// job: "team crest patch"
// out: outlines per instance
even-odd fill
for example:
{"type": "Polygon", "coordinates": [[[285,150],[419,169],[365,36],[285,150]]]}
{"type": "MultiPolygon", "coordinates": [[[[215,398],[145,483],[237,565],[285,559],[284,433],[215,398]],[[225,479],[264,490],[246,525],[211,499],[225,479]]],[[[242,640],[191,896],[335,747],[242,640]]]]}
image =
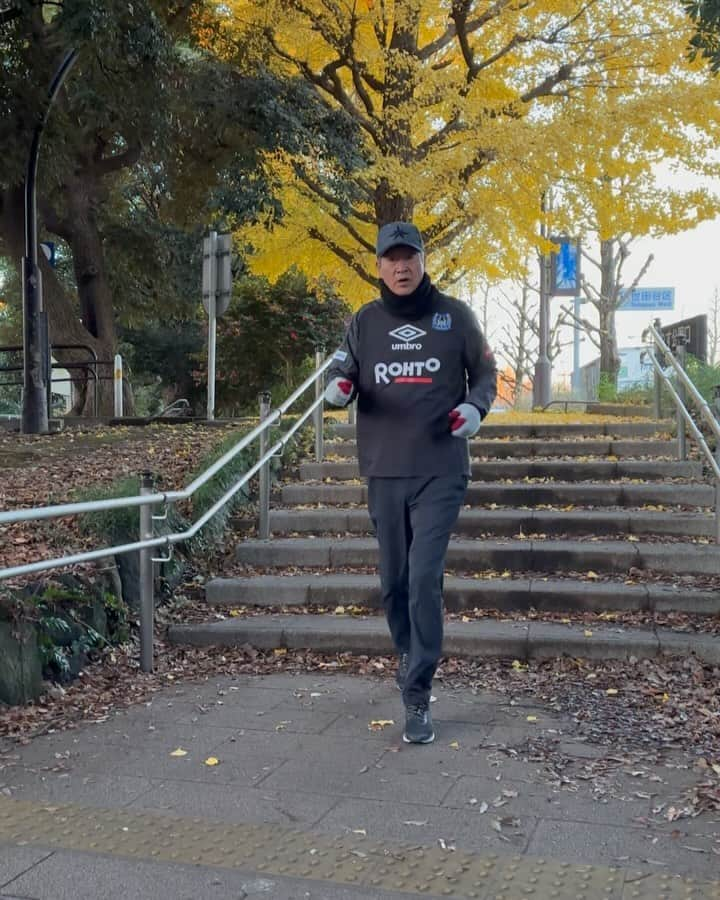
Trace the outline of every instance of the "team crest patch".
{"type": "Polygon", "coordinates": [[[447,331],[451,330],[451,314],[449,313],[443,314],[435,313],[432,320],[432,330],[447,331]]]}

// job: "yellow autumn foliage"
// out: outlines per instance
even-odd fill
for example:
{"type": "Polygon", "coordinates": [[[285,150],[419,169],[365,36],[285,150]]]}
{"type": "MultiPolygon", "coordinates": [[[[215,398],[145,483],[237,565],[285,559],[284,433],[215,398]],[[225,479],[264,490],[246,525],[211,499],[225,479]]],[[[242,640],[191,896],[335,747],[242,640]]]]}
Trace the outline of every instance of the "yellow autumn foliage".
{"type": "Polygon", "coordinates": [[[294,262],[310,275],[330,274],[355,306],[375,292],[374,240],[378,223],[411,216],[426,235],[428,268],[438,281],[464,272],[497,278],[522,271],[528,247],[538,243],[539,198],[550,185],[559,185],[562,198],[550,227],[595,228],[604,236],[673,232],[715,212],[714,200],[700,191],[687,195],[656,187],[652,165],[669,157],[698,170],[717,136],[719,86],[700,64],[689,63],[685,52],[692,29],[679,0],[455,0],[211,0],[217,31],[207,30],[209,48],[236,63],[233,48],[242,43],[246,67],[268,65],[277,73],[305,78],[331,105],[348,113],[360,132],[365,165],[352,173],[354,194],[341,199],[336,189],[341,176],[327,159],[309,154],[300,160],[277,152],[264,161],[279,182],[285,218],[271,229],[262,220],[239,235],[256,249],[252,268],[273,278],[294,262]]]}

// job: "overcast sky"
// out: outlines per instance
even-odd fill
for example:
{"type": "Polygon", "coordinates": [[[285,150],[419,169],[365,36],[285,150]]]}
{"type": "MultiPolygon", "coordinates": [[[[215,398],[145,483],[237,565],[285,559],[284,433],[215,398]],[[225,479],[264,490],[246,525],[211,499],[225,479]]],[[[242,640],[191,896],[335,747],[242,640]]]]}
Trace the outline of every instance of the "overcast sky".
{"type": "MultiPolygon", "coordinates": [[[[650,288],[671,287],[675,289],[675,310],[629,312],[620,310],[615,314],[619,347],[639,346],[642,342],[641,337],[644,328],[656,317],[660,317],[663,325],[695,315],[709,313],[714,289],[720,287],[720,217],[702,224],[690,231],[658,239],[645,238],[637,240],[632,247],[632,252],[623,269],[623,279],[626,284],[631,284],[649,254],[653,254],[654,258],[638,286],[650,288]]],[[[683,178],[674,174],[666,176],[677,186],[688,189],[703,184],[720,196],[720,179],[683,178]]],[[[567,347],[554,368],[553,379],[559,380],[562,375],[569,376],[572,370],[572,347],[567,347]]],[[[597,357],[599,353],[592,343],[586,339],[581,342],[581,366],[597,357]]],[[[561,305],[572,305],[572,300],[564,297],[554,297],[551,302],[551,320],[555,320],[561,305]]],[[[584,274],[592,280],[594,267],[586,261],[583,267],[584,274]]],[[[582,311],[593,321],[598,321],[591,306],[585,305],[582,311]]],[[[571,339],[573,330],[569,327],[562,340],[571,339]]],[[[503,314],[497,309],[498,320],[503,314]]]]}

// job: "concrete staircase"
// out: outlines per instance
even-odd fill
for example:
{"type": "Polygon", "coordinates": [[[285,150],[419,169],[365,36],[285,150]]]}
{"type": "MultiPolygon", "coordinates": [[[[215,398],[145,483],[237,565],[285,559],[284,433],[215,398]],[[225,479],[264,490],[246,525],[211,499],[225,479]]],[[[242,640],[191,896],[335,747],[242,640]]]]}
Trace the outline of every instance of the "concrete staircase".
{"type": "MultiPolygon", "coordinates": [[[[447,556],[445,594],[448,615],[445,652],[465,656],[545,657],[560,654],[598,658],[652,657],[661,653],[694,653],[708,661],[720,661],[720,638],[702,625],[720,614],[720,548],[714,542],[714,490],[698,461],[677,461],[677,443],[668,436],[668,422],[625,422],[609,419],[595,423],[519,425],[486,424],[471,445],[472,480],[447,556]],[[677,628],[678,613],[689,617],[677,628]]],[[[329,652],[387,653],[392,649],[379,605],[376,545],[366,507],[367,491],[357,474],[353,425],[335,425],[326,447],[327,461],[300,465],[300,481],[283,484],[270,517],[272,540],[241,540],[236,548],[237,574],[207,583],[206,602],[217,610],[233,610],[233,616],[199,625],[171,625],[168,639],[181,643],[303,648],[329,652]]]]}

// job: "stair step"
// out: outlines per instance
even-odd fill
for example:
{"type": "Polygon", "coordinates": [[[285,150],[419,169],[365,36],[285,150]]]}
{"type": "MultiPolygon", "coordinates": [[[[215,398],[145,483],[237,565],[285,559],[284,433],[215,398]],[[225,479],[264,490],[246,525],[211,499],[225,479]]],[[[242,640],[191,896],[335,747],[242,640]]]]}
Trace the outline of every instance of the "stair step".
{"type": "MultiPolygon", "coordinates": [[[[662,655],[685,656],[692,652],[701,660],[714,664],[720,663],[720,641],[713,635],[683,633],[665,629],[593,627],[591,634],[584,627],[555,623],[481,620],[466,623],[451,622],[446,625],[443,649],[444,655],[471,658],[541,659],[562,656],[591,659],[653,658],[662,655]]],[[[385,621],[379,616],[361,618],[317,615],[270,615],[234,618],[207,623],[169,626],[168,638],[171,643],[198,646],[240,646],[247,644],[266,650],[281,648],[310,650],[332,654],[348,652],[368,654],[392,654],[393,650],[385,621]]]]}
{"type": "MultiPolygon", "coordinates": [[[[483,541],[454,539],[450,541],[446,561],[447,569],[475,572],[489,569],[530,572],[585,571],[625,573],[632,568],[678,574],[717,574],[720,569],[720,546],[683,543],[666,544],[618,541],[528,540],[483,541]]],[[[333,539],[321,538],[284,538],[265,541],[249,540],[241,542],[236,549],[236,559],[240,563],[256,567],[342,568],[357,567],[375,567],[377,563],[377,541],[373,538],[355,538],[333,539]]]]}
{"type": "MultiPolygon", "coordinates": [[[[495,503],[502,506],[523,506],[554,505],[638,507],[644,505],[678,505],[708,507],[714,505],[714,488],[705,484],[602,484],[553,482],[549,484],[481,482],[469,484],[466,494],[466,502],[470,504],[486,504],[495,503]]],[[[319,484],[294,483],[283,485],[281,495],[283,504],[367,504],[367,489],[365,484],[319,484]]]]}
{"type": "MultiPolygon", "coordinates": [[[[563,441],[552,441],[540,439],[510,440],[499,439],[491,440],[474,440],[470,442],[470,453],[473,458],[486,457],[497,459],[567,456],[580,457],[600,457],[612,456],[629,458],[649,456],[677,459],[678,445],[676,440],[617,440],[605,438],[600,440],[584,440],[570,439],[563,441]]],[[[356,441],[326,441],[325,452],[328,457],[354,458],[358,455],[356,441]]]]}
{"type": "MultiPolygon", "coordinates": [[[[504,579],[478,579],[447,576],[444,582],[444,601],[447,611],[456,612],[478,608],[505,611],[526,611],[532,608],[540,612],[589,612],[618,611],[679,612],[698,615],[720,615],[720,592],[660,585],[620,584],[616,582],[586,582],[571,580],[532,578],[504,579]]],[[[291,576],[273,575],[250,578],[216,578],[206,583],[206,600],[209,605],[229,607],[248,606],[282,607],[301,606],[357,606],[378,610],[382,607],[378,577],[369,575],[325,574],[321,576],[305,574],[291,576]]]]}
{"type": "MultiPolygon", "coordinates": [[[[488,510],[462,509],[454,533],[459,535],[474,536],[485,534],[508,536],[519,534],[566,534],[571,532],[577,535],[640,534],[705,537],[714,535],[715,516],[707,513],[688,513],[657,511],[537,510],[488,510]]],[[[270,529],[274,534],[293,533],[349,533],[366,534],[375,532],[366,509],[329,509],[273,509],[270,513],[270,529]]]]}
{"type": "MultiPolygon", "coordinates": [[[[480,433],[482,438],[506,437],[556,439],[567,437],[596,437],[637,438],[669,434],[674,427],[674,421],[668,420],[645,422],[616,422],[608,421],[573,423],[503,424],[485,420],[480,433]]],[[[327,434],[336,438],[355,440],[356,426],[345,423],[327,423],[327,434]]]]}
{"type": "MultiPolygon", "coordinates": [[[[554,460],[538,461],[516,460],[490,460],[472,463],[472,479],[479,481],[526,478],[556,478],[573,481],[596,479],[633,478],[643,479],[688,478],[701,479],[703,470],[702,463],[691,461],[666,461],[636,460],[614,461],[600,460],[584,462],[573,460],[554,460]]],[[[307,462],[299,465],[300,479],[321,481],[325,479],[342,480],[356,479],[360,477],[357,461],[349,462],[307,462]]]]}

